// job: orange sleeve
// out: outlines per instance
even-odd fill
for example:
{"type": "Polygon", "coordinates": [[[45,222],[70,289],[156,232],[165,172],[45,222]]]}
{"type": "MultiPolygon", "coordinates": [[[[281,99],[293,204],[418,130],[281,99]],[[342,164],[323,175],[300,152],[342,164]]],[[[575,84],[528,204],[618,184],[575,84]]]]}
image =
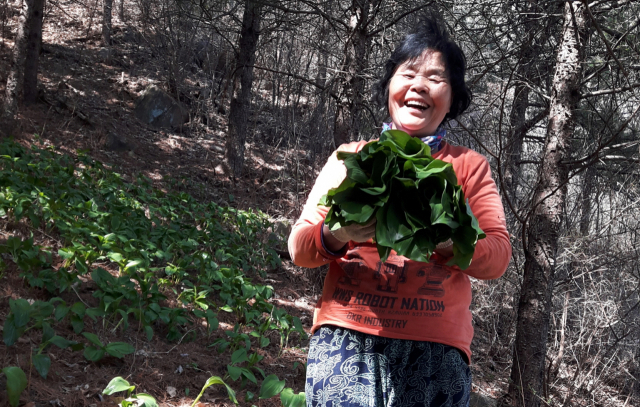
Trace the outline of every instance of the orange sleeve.
{"type": "MultiPolygon", "coordinates": [[[[336,151],[330,157],[320,173],[311,191],[299,218],[293,227],[288,242],[289,252],[294,263],[299,266],[313,268],[318,267],[343,256],[346,252],[346,246],[340,253],[330,253],[322,246],[322,228],[318,225],[323,223],[329,208],[325,206],[318,206],[319,199],[332,188],[338,187],[346,177],[346,168],[341,160],[337,158],[336,151]]],[[[359,151],[366,142],[362,141],[347,144],[340,146],[337,151],[343,151],[354,152],[359,151]]]]}
{"type": "MultiPolygon", "coordinates": [[[[484,231],[487,237],[478,241],[471,264],[467,269],[462,272],[478,279],[494,279],[499,277],[505,272],[510,260],[512,249],[506,225],[505,213],[497,187],[491,175],[490,165],[484,156],[472,150],[465,149],[463,153],[455,159],[451,160],[459,182],[474,214],[478,219],[480,228],[484,231]]],[[[453,150],[462,149],[458,147],[449,147],[453,150]]]]}

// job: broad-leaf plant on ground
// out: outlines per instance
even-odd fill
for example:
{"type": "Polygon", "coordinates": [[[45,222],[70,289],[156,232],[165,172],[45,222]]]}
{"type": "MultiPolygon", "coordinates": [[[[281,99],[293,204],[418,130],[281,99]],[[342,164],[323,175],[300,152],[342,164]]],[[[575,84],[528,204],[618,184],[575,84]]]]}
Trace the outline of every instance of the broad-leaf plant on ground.
{"type": "Polygon", "coordinates": [[[451,239],[453,243],[453,256],[448,263],[464,270],[470,265],[477,241],[485,237],[467,201],[451,164],[431,157],[430,147],[420,140],[398,130],[388,130],[383,132],[379,140],[368,143],[358,153],[338,152],[337,157],[344,162],[348,175],[339,187],[331,189],[318,204],[331,207],[324,222],[333,230],[355,223],[364,224],[376,217],[375,239],[380,257],[383,263],[394,249],[398,254],[416,261],[428,262],[438,243],[451,239]]]}
{"type": "MultiPolygon", "coordinates": [[[[7,139],[0,144],[0,220],[25,224],[30,236],[11,235],[0,243],[0,272],[5,267],[4,259],[14,262],[26,284],[47,291],[44,300],[9,299],[10,312],[3,324],[2,340],[6,346],[13,346],[22,335],[32,330],[42,331],[42,337],[30,360],[42,379],[47,378],[52,362],[47,351],[50,346],[79,351],[92,363],[109,356],[121,359],[135,352],[136,348],[127,342],[108,342],[96,332],[90,332],[97,322],[111,326],[110,330],[124,332],[130,327],[144,333],[149,342],[158,331],[170,341],[177,341],[204,323],[208,337],[221,327],[218,318],[220,312],[232,314],[235,323],[209,346],[221,353],[243,355],[228,366],[230,372],[240,371],[239,376],[225,375],[224,380],[240,380],[243,389],[248,379],[258,387],[258,375],[264,382],[269,376],[258,366],[263,357],[258,350],[270,344],[270,333],[276,332],[280,338],[280,347],[285,347],[292,331],[306,338],[300,319],[272,305],[273,287],[254,282],[253,277],[264,277],[281,262],[264,237],[270,224],[266,214],[199,202],[188,193],[160,190],[142,175],[128,181],[102,164],[81,153],[74,157],[34,146],[30,150],[7,139]],[[82,302],[66,303],[61,294],[90,280],[95,288],[91,305],[82,302]],[[34,240],[34,231],[54,237],[55,247],[39,246],[34,240]],[[65,339],[57,333],[63,323],[72,326],[76,340],[65,339]],[[177,297],[177,307],[167,300],[169,295],[177,297]]],[[[3,370],[9,381],[8,391],[11,402],[16,404],[23,387],[19,370],[7,367],[3,370]]],[[[136,403],[148,396],[138,393],[136,403]]],[[[152,405],[149,397],[144,405],[152,405]]]]}

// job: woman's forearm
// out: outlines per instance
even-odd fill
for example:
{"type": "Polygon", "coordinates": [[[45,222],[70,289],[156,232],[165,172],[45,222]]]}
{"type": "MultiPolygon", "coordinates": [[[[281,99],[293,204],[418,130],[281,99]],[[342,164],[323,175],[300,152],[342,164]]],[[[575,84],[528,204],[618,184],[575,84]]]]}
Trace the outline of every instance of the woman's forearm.
{"type": "Polygon", "coordinates": [[[326,249],[332,252],[338,252],[347,244],[339,240],[332,235],[328,226],[324,223],[322,232],[323,234],[323,241],[326,249]]]}

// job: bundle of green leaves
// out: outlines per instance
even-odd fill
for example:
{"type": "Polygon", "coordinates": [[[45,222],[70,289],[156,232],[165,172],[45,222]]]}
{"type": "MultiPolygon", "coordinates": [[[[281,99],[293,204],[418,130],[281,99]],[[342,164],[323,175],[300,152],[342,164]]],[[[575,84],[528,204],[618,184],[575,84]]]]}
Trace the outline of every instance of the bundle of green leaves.
{"type": "Polygon", "coordinates": [[[451,239],[453,243],[453,256],[448,263],[464,270],[470,265],[477,241],[485,237],[467,201],[451,164],[431,157],[430,147],[418,138],[413,138],[406,133],[398,130],[389,130],[382,133],[379,140],[368,143],[358,153],[338,152],[337,157],[343,161],[347,169],[347,176],[341,185],[328,191],[318,204],[331,207],[324,222],[333,230],[355,223],[364,224],[376,217],[375,239],[381,260],[385,262],[392,250],[412,260],[428,262],[438,243],[451,239]]]}

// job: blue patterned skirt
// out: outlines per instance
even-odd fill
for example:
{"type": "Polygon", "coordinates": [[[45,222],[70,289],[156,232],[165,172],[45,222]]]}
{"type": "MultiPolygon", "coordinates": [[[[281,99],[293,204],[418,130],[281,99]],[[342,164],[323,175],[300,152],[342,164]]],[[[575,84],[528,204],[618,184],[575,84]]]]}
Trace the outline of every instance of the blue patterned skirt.
{"type": "Polygon", "coordinates": [[[471,372],[461,352],[454,347],[437,343],[385,338],[333,326],[322,326],[312,337],[309,351],[305,392],[308,407],[418,407],[468,407],[471,387],[471,372]]]}

